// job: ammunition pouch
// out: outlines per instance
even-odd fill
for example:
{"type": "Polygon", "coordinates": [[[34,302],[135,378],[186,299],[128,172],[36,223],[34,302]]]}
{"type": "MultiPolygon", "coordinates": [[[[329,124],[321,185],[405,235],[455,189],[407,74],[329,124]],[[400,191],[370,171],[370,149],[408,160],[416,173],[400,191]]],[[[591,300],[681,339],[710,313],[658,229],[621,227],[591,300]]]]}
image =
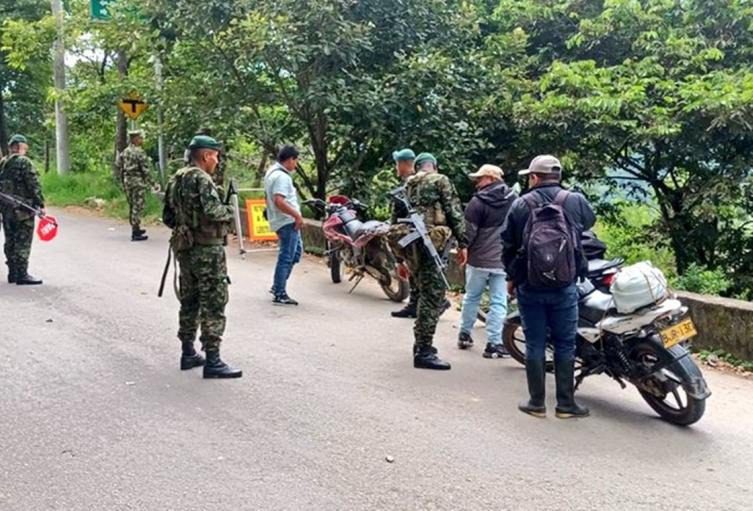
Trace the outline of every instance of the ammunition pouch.
{"type": "Polygon", "coordinates": [[[196,240],[192,231],[187,225],[183,224],[177,226],[173,231],[169,242],[172,249],[176,253],[190,249],[196,244],[196,240]]]}

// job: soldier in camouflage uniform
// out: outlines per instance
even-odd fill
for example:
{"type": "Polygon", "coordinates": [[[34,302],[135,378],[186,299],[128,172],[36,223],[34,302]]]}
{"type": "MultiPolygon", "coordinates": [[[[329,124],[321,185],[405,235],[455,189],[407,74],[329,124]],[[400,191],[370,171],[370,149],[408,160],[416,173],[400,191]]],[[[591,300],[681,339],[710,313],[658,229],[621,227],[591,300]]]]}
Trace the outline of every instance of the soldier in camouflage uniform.
{"type": "MultiPolygon", "coordinates": [[[[2,213],[5,241],[4,250],[9,271],[8,276],[8,283],[14,283],[18,285],[31,285],[42,284],[42,280],[36,278],[28,274],[28,266],[35,224],[34,213],[22,208],[18,208],[0,203],[0,213],[2,213]]],[[[0,161],[0,191],[21,200],[30,206],[40,209],[44,215],[44,200],[37,172],[30,159],[26,155],[28,148],[27,139],[22,135],[15,135],[9,140],[10,154],[0,161]]]]}
{"type": "Polygon", "coordinates": [[[148,158],[142,147],[143,141],[143,132],[138,130],[129,132],[130,143],[120,156],[121,176],[123,187],[129,206],[129,220],[132,227],[132,241],[143,241],[148,239],[145,230],[141,229],[140,222],[143,214],[146,191],[155,186],[149,171],[148,158]]]}
{"type": "MultiPolygon", "coordinates": [[[[437,251],[441,253],[449,241],[450,235],[455,237],[461,250],[467,246],[465,231],[464,215],[456,190],[447,176],[437,173],[437,160],[429,153],[420,153],[415,160],[418,173],[406,182],[406,194],[409,201],[416,211],[423,216],[425,224],[437,251]]],[[[419,368],[446,370],[450,369],[450,364],[438,358],[437,351],[433,346],[433,339],[445,295],[445,285],[434,262],[423,247],[416,246],[412,270],[419,292],[418,313],[414,328],[414,367],[419,368]]]]}
{"type": "MultiPolygon", "coordinates": [[[[395,162],[397,175],[401,179],[402,184],[398,189],[404,189],[406,181],[415,174],[414,164],[415,158],[415,153],[408,148],[393,152],[393,159],[395,162]]],[[[408,303],[400,310],[391,312],[391,317],[402,318],[417,318],[417,313],[419,297],[419,291],[414,277],[410,276],[409,280],[410,288],[410,294],[408,303]]],[[[408,212],[400,201],[395,201],[392,208],[391,225],[397,224],[398,220],[407,216],[408,212]]],[[[451,307],[451,303],[445,298],[440,306],[440,315],[451,307]]]]}
{"type": "Polygon", "coordinates": [[[170,245],[178,261],[180,270],[179,289],[180,306],[178,338],[182,341],[181,369],[185,370],[204,365],[203,378],[240,378],[243,372],[227,365],[220,359],[220,346],[226,325],[225,308],[228,301],[228,281],[224,243],[233,219],[233,209],[221,200],[211,177],[217,166],[221,145],[213,138],[206,136],[195,136],[189,145],[191,163],[177,172],[166,189],[163,216],[164,223],[173,230],[170,245]],[[201,330],[200,340],[206,355],[206,361],[195,351],[194,343],[199,326],[201,330]]]}

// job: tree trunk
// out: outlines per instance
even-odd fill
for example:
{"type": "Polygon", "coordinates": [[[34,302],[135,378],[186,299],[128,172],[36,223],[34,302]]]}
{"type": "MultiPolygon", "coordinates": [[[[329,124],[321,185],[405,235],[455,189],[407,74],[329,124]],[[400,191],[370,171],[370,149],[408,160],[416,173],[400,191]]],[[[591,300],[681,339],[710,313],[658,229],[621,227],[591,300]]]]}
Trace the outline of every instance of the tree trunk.
{"type": "MultiPolygon", "coordinates": [[[[124,114],[118,107],[117,112],[115,148],[115,153],[112,168],[113,177],[117,182],[118,176],[118,171],[115,163],[117,159],[117,155],[125,149],[127,145],[127,122],[124,114]]],[[[125,79],[128,74],[128,61],[127,56],[124,50],[119,50],[116,57],[118,73],[121,79],[125,79]]]]}
{"type": "Polygon", "coordinates": [[[7,132],[6,121],[5,107],[3,98],[2,91],[4,87],[3,84],[0,84],[0,156],[7,155],[9,151],[8,150],[8,142],[9,136],[7,132]]]}

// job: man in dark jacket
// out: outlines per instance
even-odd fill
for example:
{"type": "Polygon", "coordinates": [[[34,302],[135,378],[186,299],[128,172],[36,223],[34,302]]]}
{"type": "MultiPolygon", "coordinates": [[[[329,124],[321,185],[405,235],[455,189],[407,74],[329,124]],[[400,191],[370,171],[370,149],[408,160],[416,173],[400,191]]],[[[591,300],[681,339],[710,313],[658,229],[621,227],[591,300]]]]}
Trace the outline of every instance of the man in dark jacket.
{"type": "Polygon", "coordinates": [[[559,205],[563,211],[566,221],[577,241],[575,260],[579,276],[583,276],[588,267],[580,249],[580,235],[594,225],[595,215],[587,200],[579,193],[564,191],[561,182],[562,167],[558,159],[548,154],[535,157],[527,169],[520,171],[519,175],[528,176],[530,192],[513,203],[502,232],[503,250],[503,259],[508,272],[508,292],[516,291],[526,340],[526,370],[530,399],[520,403],[519,408],[522,412],[539,417],[545,417],[545,350],[548,337],[554,346],[555,353],[556,396],[557,400],[556,413],[558,418],[586,417],[589,413],[588,409],[577,404],[574,399],[574,371],[575,343],[578,315],[578,296],[575,283],[576,277],[561,287],[536,287],[529,280],[542,281],[541,276],[528,273],[536,266],[531,264],[527,238],[531,231],[530,216],[541,206],[552,204],[559,205]]]}
{"type": "Polygon", "coordinates": [[[459,255],[460,262],[467,262],[465,273],[466,283],[459,328],[458,347],[465,350],[473,345],[471,333],[478,311],[484,290],[489,289],[489,309],[486,321],[487,343],[483,354],[484,358],[501,358],[509,355],[502,344],[502,324],[507,311],[506,275],[502,259],[502,246],[499,241],[504,222],[511,205],[518,195],[504,184],[502,168],[488,164],[483,166],[476,172],[469,175],[477,190],[465,210],[466,230],[468,238],[468,248],[459,255]]]}

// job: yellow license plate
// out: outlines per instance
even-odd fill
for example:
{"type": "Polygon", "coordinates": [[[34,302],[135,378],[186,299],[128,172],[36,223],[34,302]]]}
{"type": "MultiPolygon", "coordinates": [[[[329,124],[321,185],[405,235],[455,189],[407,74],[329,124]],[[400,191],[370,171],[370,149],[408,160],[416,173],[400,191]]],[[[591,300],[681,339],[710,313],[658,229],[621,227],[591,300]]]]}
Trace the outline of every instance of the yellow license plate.
{"type": "Polygon", "coordinates": [[[692,319],[687,319],[661,331],[660,334],[665,347],[669,348],[679,343],[687,340],[697,335],[697,331],[693,322],[692,319]]]}

